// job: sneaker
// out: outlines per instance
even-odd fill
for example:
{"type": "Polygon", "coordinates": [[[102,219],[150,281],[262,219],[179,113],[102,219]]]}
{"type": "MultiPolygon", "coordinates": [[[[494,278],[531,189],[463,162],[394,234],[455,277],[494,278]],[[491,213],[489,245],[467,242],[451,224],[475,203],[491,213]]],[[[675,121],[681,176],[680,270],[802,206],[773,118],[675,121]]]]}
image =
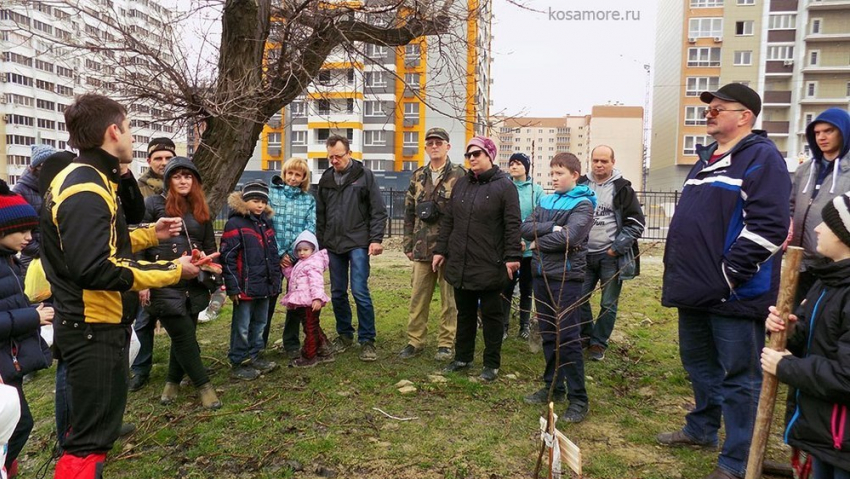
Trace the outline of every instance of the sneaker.
{"type": "Polygon", "coordinates": [[[349,337],[345,336],[339,336],[333,340],[332,345],[332,349],[335,354],[340,354],[344,352],[353,345],[353,339],[349,337]]]}
{"type": "Polygon", "coordinates": [[[439,347],[435,355],[434,359],[437,361],[447,361],[452,359],[454,353],[451,348],[447,347],[439,347]]]}
{"type": "Polygon", "coordinates": [[[311,358],[300,357],[291,362],[292,367],[301,368],[310,368],[314,367],[320,363],[318,355],[311,358]]]}
{"type": "MultiPolygon", "coordinates": [[[[718,466],[707,476],[706,475],[705,479],[743,479],[743,476],[739,476],[732,473],[718,466]]],[[[793,477],[793,472],[790,476],[793,477]]]]}
{"type": "Polygon", "coordinates": [[[586,404],[572,402],[568,407],[566,411],[561,418],[568,423],[579,423],[583,421],[586,417],[589,411],[589,406],[586,404]]]}
{"type": "Polygon", "coordinates": [[[331,363],[335,361],[335,357],[332,353],[322,354],[321,355],[321,351],[316,357],[320,363],[331,363]]]}
{"type": "Polygon", "coordinates": [[[141,390],[147,383],[149,379],[148,375],[144,374],[136,374],[130,381],[128,385],[129,391],[134,392],[141,390]]]}
{"type": "Polygon", "coordinates": [[[249,381],[257,379],[261,374],[258,370],[251,366],[247,364],[243,364],[233,368],[231,375],[234,378],[249,381]]]}
{"type": "Polygon", "coordinates": [[[603,346],[596,344],[591,344],[588,349],[588,355],[591,360],[598,361],[602,361],[605,356],[605,349],[603,346]]]}
{"type": "MultiPolygon", "coordinates": [[[[544,387],[534,393],[531,394],[524,397],[524,402],[537,405],[546,405],[549,401],[549,388],[544,387]]],[[[566,400],[566,393],[562,391],[554,391],[552,398],[552,402],[561,403],[566,400]]]]}
{"type": "Polygon", "coordinates": [[[667,446],[686,446],[700,448],[714,449],[718,446],[716,442],[699,442],[684,433],[682,429],[677,431],[661,433],[656,436],[656,439],[659,444],[667,446]]]}
{"type": "Polygon", "coordinates": [[[277,363],[272,361],[267,360],[261,357],[252,360],[250,365],[261,373],[267,373],[277,368],[277,363]]]}
{"type": "Polygon", "coordinates": [[[301,353],[299,349],[295,349],[291,350],[286,350],[285,355],[288,359],[293,360],[297,359],[301,357],[301,353]]]}
{"type": "Polygon", "coordinates": [[[136,428],[135,424],[131,423],[122,423],[122,424],[119,430],[119,437],[125,437],[133,433],[136,429],[136,428]]]}
{"type": "Polygon", "coordinates": [[[519,330],[518,337],[523,340],[527,340],[529,338],[530,334],[530,330],[529,325],[522,325],[519,330]]]}
{"type": "Polygon", "coordinates": [[[486,382],[491,382],[497,380],[499,368],[492,368],[484,367],[480,375],[479,374],[479,379],[486,382]]]}
{"type": "Polygon", "coordinates": [[[417,348],[410,344],[408,344],[402,349],[398,355],[399,359],[410,359],[419,356],[422,352],[422,348],[417,348]]]}
{"type": "Polygon", "coordinates": [[[463,370],[469,369],[472,363],[471,362],[467,362],[456,360],[454,360],[446,366],[443,370],[443,372],[455,372],[463,370]]]}
{"type": "Polygon", "coordinates": [[[371,362],[377,360],[377,355],[375,345],[373,341],[366,341],[361,344],[361,351],[358,358],[362,361],[371,362]]]}

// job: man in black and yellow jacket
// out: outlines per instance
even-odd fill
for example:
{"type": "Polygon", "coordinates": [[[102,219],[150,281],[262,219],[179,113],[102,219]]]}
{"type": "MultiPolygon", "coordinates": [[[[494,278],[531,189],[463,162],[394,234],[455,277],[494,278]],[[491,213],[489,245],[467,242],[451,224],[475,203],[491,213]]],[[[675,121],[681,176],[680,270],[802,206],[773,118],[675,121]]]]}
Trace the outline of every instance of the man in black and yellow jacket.
{"type": "Polygon", "coordinates": [[[53,179],[46,194],[40,223],[43,234],[42,252],[45,271],[52,288],[55,311],[55,344],[58,355],[67,365],[67,379],[72,407],[68,430],[58,432],[65,435],[64,453],[57,463],[55,478],[100,478],[105,457],[118,436],[127,396],[128,350],[131,324],[135,307],[131,302],[133,295],[121,295],[127,291],[168,286],[180,280],[197,276],[198,270],[187,256],[171,262],[148,262],[132,260],[132,253],[158,244],[158,240],[180,234],[180,218],[165,218],[152,225],[129,232],[117,192],[122,171],[127,169],[132,161],[132,138],[125,109],[115,101],[101,95],[87,94],[79,97],[65,112],[70,145],[81,151],[79,157],[53,179]]]}

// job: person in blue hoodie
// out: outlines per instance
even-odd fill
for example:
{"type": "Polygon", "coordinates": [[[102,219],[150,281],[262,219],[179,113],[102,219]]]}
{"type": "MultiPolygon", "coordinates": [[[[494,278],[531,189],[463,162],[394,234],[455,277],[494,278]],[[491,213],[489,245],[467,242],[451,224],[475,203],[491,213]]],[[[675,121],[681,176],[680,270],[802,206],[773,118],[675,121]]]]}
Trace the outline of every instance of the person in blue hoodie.
{"type": "Polygon", "coordinates": [[[730,479],[744,477],[761,386],[759,354],[765,343],[765,316],[768,307],[776,302],[780,275],[781,247],[787,237],[790,220],[789,202],[791,182],[783,157],[764,132],[752,130],[761,108],[761,99],[755,91],[740,83],[730,83],[713,92],[703,92],[699,98],[706,104],[707,132],[716,141],[707,146],[697,145],[698,158],[688,175],[669,229],[664,255],[662,305],[678,308],[679,344],[681,361],[690,378],[694,392],[695,408],[686,415],[686,425],[680,430],[658,434],[656,439],[661,445],[716,448],[721,420],[725,423],[726,438],[715,468],[705,479],[730,479]]]}
{"type": "Polygon", "coordinates": [[[585,418],[589,409],[588,395],[585,386],[584,364],[580,339],[580,311],[578,306],[585,274],[588,236],[592,227],[596,198],[594,193],[587,185],[577,185],[581,172],[581,163],[574,154],[558,153],[550,162],[552,181],[555,192],[543,198],[540,204],[521,226],[522,238],[531,242],[534,295],[546,365],[543,376],[545,387],[524,398],[529,404],[547,404],[550,400],[562,403],[566,397],[570,405],[561,417],[565,422],[578,423],[585,418]]]}
{"type": "MultiPolygon", "coordinates": [[[[511,313],[511,306],[513,294],[518,282],[520,287],[519,316],[520,321],[518,334],[521,339],[528,339],[532,296],[532,280],[531,261],[532,253],[528,246],[530,242],[523,241],[523,254],[519,269],[503,292],[505,301],[503,305],[505,334],[504,332],[503,339],[507,338],[511,313]]],[[[533,182],[530,178],[530,171],[531,161],[527,154],[521,153],[515,153],[509,158],[508,172],[516,186],[520,202],[521,220],[525,220],[540,203],[545,193],[541,185],[533,182]]]]}
{"type": "Polygon", "coordinates": [[[837,108],[830,108],[821,113],[817,118],[806,127],[806,137],[813,158],[798,167],[792,181],[791,210],[793,235],[790,244],[804,249],[804,257],[802,262],[797,296],[795,304],[799,305],[806,293],[814,283],[816,277],[808,270],[828,262],[816,249],[817,239],[814,229],[822,221],[821,212],[824,206],[837,196],[850,191],[850,129],[850,115],[847,111],[837,108]]]}

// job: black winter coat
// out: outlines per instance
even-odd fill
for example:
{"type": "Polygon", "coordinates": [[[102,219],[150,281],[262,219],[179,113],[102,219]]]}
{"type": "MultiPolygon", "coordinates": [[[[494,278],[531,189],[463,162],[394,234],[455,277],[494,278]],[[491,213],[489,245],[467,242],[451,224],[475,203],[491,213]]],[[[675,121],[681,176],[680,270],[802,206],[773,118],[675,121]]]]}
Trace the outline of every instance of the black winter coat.
{"type": "MultiPolygon", "coordinates": [[[[174,286],[150,290],[150,305],[147,309],[153,317],[184,315],[194,316],[207,307],[210,297],[210,291],[195,279],[190,280],[182,280],[174,286]],[[190,309],[186,310],[188,298],[190,309]]],[[[144,259],[150,261],[171,260],[179,258],[185,254],[190,255],[193,249],[198,249],[209,255],[216,251],[215,237],[212,222],[199,223],[191,212],[183,215],[184,229],[180,235],[160,242],[158,246],[144,250],[144,259]]],[[[145,199],[146,211],[143,222],[155,222],[161,218],[170,216],[165,211],[166,199],[164,195],[155,195],[145,199]]]]}
{"type": "Polygon", "coordinates": [[[320,247],[338,255],[359,248],[367,248],[372,243],[382,243],[387,217],[386,207],[379,188],[371,171],[363,167],[361,163],[352,159],[348,174],[342,185],[337,185],[334,178],[334,168],[328,168],[321,176],[318,185],[316,212],[317,216],[316,234],[320,247]]]}
{"type": "Polygon", "coordinates": [[[258,216],[250,213],[239,192],[230,194],[228,203],[232,210],[222,236],[220,249],[223,268],[223,276],[228,296],[239,295],[240,299],[247,300],[278,295],[281,291],[282,270],[271,216],[274,212],[267,206],[265,212],[258,216]]]}
{"type": "Polygon", "coordinates": [[[23,281],[18,260],[13,256],[14,252],[0,247],[0,377],[5,382],[18,382],[28,373],[49,367],[52,361],[49,349],[40,336],[40,319],[35,307],[30,305],[24,293],[23,281]]]}
{"type": "Polygon", "coordinates": [[[786,429],[785,440],[788,444],[799,448],[832,465],[845,470],[850,470],[850,418],[847,414],[850,403],[850,259],[809,269],[819,278],[807,295],[805,304],[801,308],[793,333],[789,336],[788,349],[795,355],[783,358],[777,365],[777,379],[797,389],[797,406],[786,429]]]}
{"type": "Polygon", "coordinates": [[[511,179],[497,167],[493,168],[477,176],[471,171],[457,180],[450,199],[442,215],[435,253],[445,256],[445,277],[448,283],[457,288],[478,291],[503,289],[509,280],[505,263],[510,262],[519,262],[522,256],[520,232],[521,216],[518,193],[511,179]]]}

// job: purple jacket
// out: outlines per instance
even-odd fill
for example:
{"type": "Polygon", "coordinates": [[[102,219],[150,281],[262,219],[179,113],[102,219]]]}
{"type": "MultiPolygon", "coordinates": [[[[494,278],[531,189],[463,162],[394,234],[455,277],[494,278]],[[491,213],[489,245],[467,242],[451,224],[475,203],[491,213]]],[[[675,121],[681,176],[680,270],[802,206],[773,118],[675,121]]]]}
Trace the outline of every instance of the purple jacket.
{"type": "Polygon", "coordinates": [[[330,299],[325,292],[323,272],[327,269],[329,261],[326,249],[318,250],[318,242],[314,234],[308,231],[304,231],[296,239],[293,246],[303,241],[310,242],[313,246],[314,252],[310,257],[300,260],[293,266],[284,269],[283,274],[288,280],[288,291],[281,301],[282,305],[290,309],[307,307],[311,306],[313,300],[318,299],[322,301],[322,305],[326,304],[330,299]]]}

